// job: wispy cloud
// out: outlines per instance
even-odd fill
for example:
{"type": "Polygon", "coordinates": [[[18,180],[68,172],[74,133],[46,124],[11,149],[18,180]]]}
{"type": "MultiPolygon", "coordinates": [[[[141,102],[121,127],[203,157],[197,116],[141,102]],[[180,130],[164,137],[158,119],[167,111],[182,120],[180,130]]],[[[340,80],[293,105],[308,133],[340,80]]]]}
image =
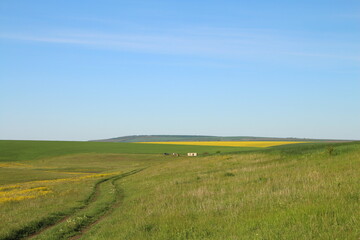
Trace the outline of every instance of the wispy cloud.
{"type": "MultiPolygon", "coordinates": [[[[202,28],[198,29],[188,29],[176,30],[172,29],[152,34],[133,34],[121,34],[75,31],[51,32],[35,34],[0,34],[0,38],[22,41],[27,41],[60,44],[67,44],[123,51],[152,53],[159,54],[173,54],[190,55],[239,58],[240,57],[255,58],[253,57],[272,58],[275,56],[291,56],[335,58],[358,60],[359,46],[353,44],[354,50],[352,54],[346,53],[350,51],[336,51],[333,49],[342,49],[341,43],[334,42],[317,40],[313,41],[302,38],[291,38],[282,33],[275,31],[263,29],[232,29],[210,28],[202,28]]],[[[348,44],[345,48],[349,48],[348,44]]]]}
{"type": "MultiPolygon", "coordinates": [[[[141,51],[165,54],[201,54],[212,55],[216,54],[225,55],[232,55],[247,52],[254,52],[254,45],[260,45],[260,36],[252,34],[244,34],[240,35],[235,33],[203,32],[192,32],[188,30],[187,31],[153,34],[117,34],[76,32],[74,31],[64,33],[30,34],[2,34],[0,37],[16,40],[42,42],[47,43],[74,44],[92,46],[103,48],[108,48],[126,51],[141,51]]],[[[264,38],[261,42],[265,40],[264,38]]]]}

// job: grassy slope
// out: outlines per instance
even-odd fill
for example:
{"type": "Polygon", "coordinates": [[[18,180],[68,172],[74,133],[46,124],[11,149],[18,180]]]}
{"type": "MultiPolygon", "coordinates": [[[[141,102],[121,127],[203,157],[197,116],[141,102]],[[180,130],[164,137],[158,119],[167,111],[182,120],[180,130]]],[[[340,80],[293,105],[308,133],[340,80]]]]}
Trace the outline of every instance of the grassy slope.
{"type": "MultiPolygon", "coordinates": [[[[65,176],[66,172],[78,172],[79,176],[88,172],[129,171],[144,167],[149,167],[142,172],[114,182],[123,193],[123,202],[114,212],[92,227],[84,234],[83,239],[358,239],[360,235],[360,221],[356,216],[360,215],[360,180],[360,143],[324,144],[326,143],[279,146],[253,152],[241,152],[237,154],[225,154],[194,158],[181,157],[179,158],[167,157],[157,154],[133,154],[148,151],[152,153],[166,152],[163,148],[133,148],[135,144],[72,142],[50,142],[0,141],[0,160],[9,160],[9,164],[20,162],[32,165],[25,168],[19,166],[0,168],[0,174],[10,172],[0,185],[16,182],[18,174],[22,174],[20,181],[72,177],[77,175],[65,176]],[[334,149],[333,155],[329,156],[328,149],[331,145],[334,149]]],[[[0,209],[0,214],[5,221],[0,228],[0,239],[20,229],[25,229],[50,216],[61,216],[75,213],[71,210],[82,205],[92,191],[96,178],[68,184],[48,184],[53,193],[39,198],[18,202],[3,204],[0,209]]],[[[96,202],[92,211],[99,209],[96,202]]],[[[174,151],[181,152],[176,145],[174,151]]]]}
{"type": "Polygon", "coordinates": [[[360,235],[360,164],[360,143],[348,143],[344,144],[293,146],[278,147],[263,152],[245,153],[237,155],[209,156],[194,160],[186,158],[150,168],[121,182],[126,197],[123,204],[113,214],[90,230],[82,239],[284,239],[359,239],[360,235]],[[328,146],[334,147],[334,152],[330,156],[328,146]]]}
{"type": "Polygon", "coordinates": [[[251,150],[256,148],[223,147],[197,146],[169,145],[162,145],[152,146],[147,144],[129,143],[119,143],[97,142],[74,142],[52,141],[16,141],[0,140],[0,161],[11,161],[28,160],[53,157],[64,155],[90,153],[109,153],[140,154],[160,154],[166,152],[172,153],[173,152],[181,153],[194,152],[205,153],[203,152],[215,153],[216,151],[227,152],[231,152],[245,150],[251,150]]]}
{"type": "MultiPolygon", "coordinates": [[[[33,188],[38,187],[46,187],[50,189],[52,193],[31,199],[15,202],[0,203],[0,214],[1,218],[4,222],[0,225],[0,239],[19,239],[19,236],[25,236],[42,226],[54,223],[60,220],[65,216],[75,214],[79,208],[83,207],[94,189],[95,183],[102,179],[98,178],[91,178],[80,181],[65,183],[55,183],[31,182],[43,179],[68,179],[86,176],[93,173],[123,172],[129,171],[150,165],[159,164],[167,160],[167,158],[160,155],[133,154],[129,155],[123,154],[89,154],[66,155],[50,158],[44,158],[27,161],[24,168],[13,161],[9,162],[7,167],[0,167],[0,175],[7,175],[1,178],[0,187],[10,186],[6,184],[20,183],[19,186],[28,188],[26,184],[33,188]]],[[[8,190],[0,190],[0,198],[2,193],[8,190]]],[[[96,213],[97,207],[94,210],[96,213]]]]}

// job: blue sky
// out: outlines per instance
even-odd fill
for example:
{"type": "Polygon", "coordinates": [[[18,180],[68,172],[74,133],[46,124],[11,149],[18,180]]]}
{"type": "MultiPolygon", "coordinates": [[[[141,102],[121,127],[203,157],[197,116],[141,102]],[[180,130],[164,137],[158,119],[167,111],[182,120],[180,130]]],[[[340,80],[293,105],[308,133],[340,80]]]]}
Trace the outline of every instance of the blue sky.
{"type": "Polygon", "coordinates": [[[0,139],[87,140],[137,134],[188,134],[234,136],[257,136],[360,139],[360,1],[309,1],[210,1],[156,1],[152,0],[142,1],[64,1],[38,0],[32,1],[2,0],[0,7],[0,139]]]}

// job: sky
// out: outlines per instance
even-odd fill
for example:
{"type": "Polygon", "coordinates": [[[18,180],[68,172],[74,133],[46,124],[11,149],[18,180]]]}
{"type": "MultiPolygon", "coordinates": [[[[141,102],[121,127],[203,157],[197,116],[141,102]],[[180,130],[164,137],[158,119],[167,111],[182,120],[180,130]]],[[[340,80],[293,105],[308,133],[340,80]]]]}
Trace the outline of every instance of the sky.
{"type": "Polygon", "coordinates": [[[1,0],[0,5],[0,139],[37,140],[89,140],[141,134],[184,134],[230,136],[294,137],[309,138],[360,139],[360,2],[356,0],[310,0],[296,1],[282,0],[226,1],[202,0],[195,1],[155,0],[88,1],[22,0],[1,0]]]}

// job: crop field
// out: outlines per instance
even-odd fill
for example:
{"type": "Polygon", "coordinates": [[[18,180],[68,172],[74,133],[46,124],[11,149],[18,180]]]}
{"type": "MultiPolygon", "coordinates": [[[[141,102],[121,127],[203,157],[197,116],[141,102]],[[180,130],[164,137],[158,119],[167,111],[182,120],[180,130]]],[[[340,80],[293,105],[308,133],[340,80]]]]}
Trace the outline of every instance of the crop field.
{"type": "Polygon", "coordinates": [[[0,141],[0,239],[139,239],[163,240],[168,239],[297,239],[360,239],[360,152],[360,142],[336,143],[311,143],[262,145],[260,141],[255,145],[194,145],[136,143],[16,141],[0,141]],[[200,157],[185,157],[185,152],[199,152],[200,157]],[[165,156],[165,152],[181,153],[181,157],[165,156]]]}
{"type": "Polygon", "coordinates": [[[173,145],[167,146],[161,145],[157,145],[126,143],[98,142],[76,142],[54,141],[0,141],[0,162],[5,161],[5,162],[19,160],[29,160],[43,158],[49,158],[62,155],[81,154],[87,153],[94,154],[112,153],[115,154],[160,154],[166,152],[171,152],[181,153],[194,152],[205,153],[203,152],[214,153],[217,151],[226,152],[233,152],[250,150],[254,150],[254,148],[241,147],[213,146],[193,146],[173,145]]]}
{"type": "Polygon", "coordinates": [[[269,147],[274,146],[292,144],[305,143],[307,142],[286,141],[192,141],[194,142],[189,141],[183,142],[178,141],[176,142],[140,142],[143,144],[164,144],[183,145],[204,146],[218,146],[239,147],[269,147]]]}

